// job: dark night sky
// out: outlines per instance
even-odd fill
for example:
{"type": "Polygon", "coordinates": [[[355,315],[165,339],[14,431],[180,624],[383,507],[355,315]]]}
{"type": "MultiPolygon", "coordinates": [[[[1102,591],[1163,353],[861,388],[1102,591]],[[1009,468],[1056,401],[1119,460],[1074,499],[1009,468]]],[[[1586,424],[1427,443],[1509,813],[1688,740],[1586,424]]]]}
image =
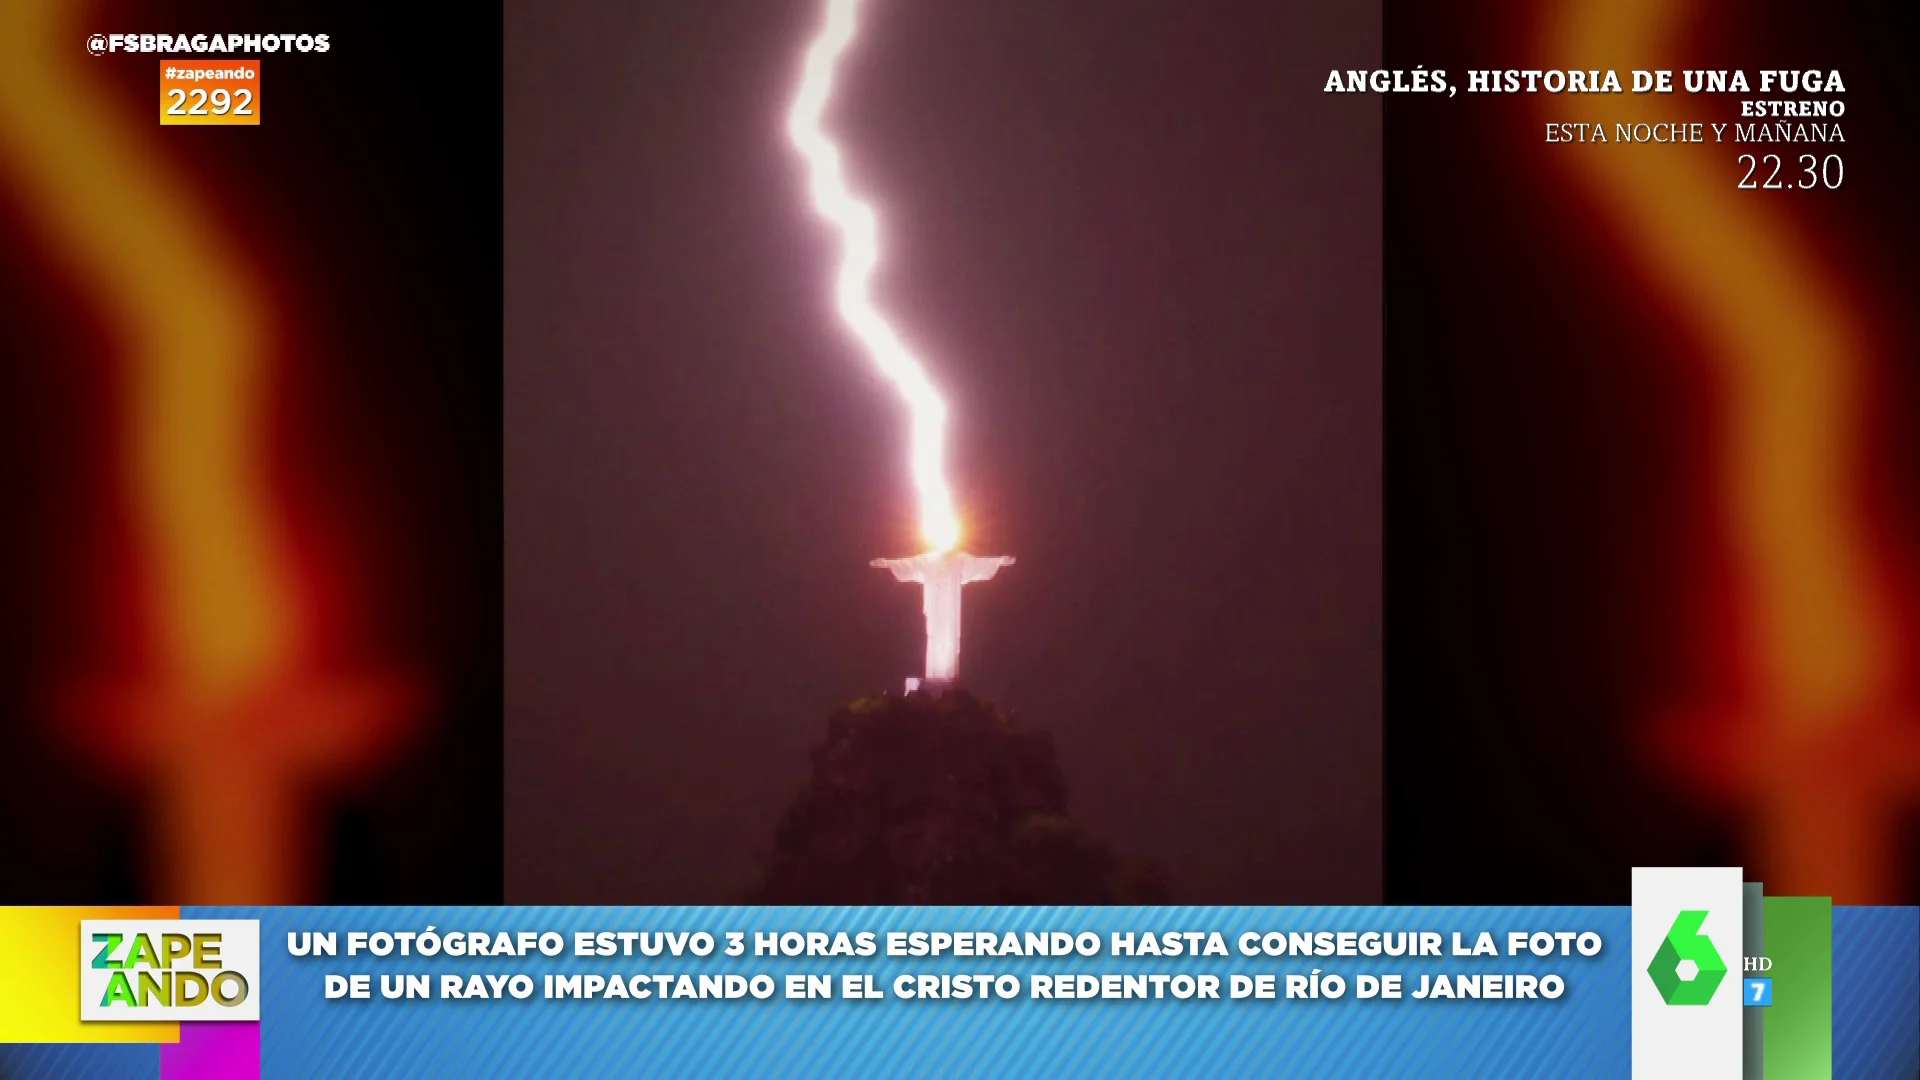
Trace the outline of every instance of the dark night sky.
{"type": "MultiPolygon", "coordinates": [[[[1381,887],[1381,188],[1379,99],[1320,94],[1328,60],[1360,66],[1379,56],[1379,9],[1367,5],[919,3],[871,0],[827,122],[847,151],[852,182],[882,206],[881,298],[930,362],[952,405],[951,465],[974,552],[1017,554],[1020,564],[967,594],[964,676],[975,689],[1056,736],[1081,819],[1126,851],[1162,863],[1183,902],[1375,902],[1381,887]]],[[[781,124],[818,3],[508,3],[506,8],[506,866],[509,903],[730,901],[749,880],[833,706],[918,672],[922,644],[918,594],[865,564],[916,550],[901,406],[830,311],[836,240],[812,214],[781,124]]]]}

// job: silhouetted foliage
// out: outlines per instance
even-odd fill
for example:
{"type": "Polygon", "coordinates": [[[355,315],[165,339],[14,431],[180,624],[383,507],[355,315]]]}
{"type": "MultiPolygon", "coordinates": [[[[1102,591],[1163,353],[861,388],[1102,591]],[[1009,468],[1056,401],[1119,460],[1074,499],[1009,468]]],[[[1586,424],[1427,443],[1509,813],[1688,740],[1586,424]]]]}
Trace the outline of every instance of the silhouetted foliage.
{"type": "Polygon", "coordinates": [[[779,824],[766,877],[752,900],[771,904],[1057,904],[1166,903],[1168,893],[1156,872],[1121,860],[1108,846],[1067,818],[1067,789],[1050,736],[1029,730],[961,688],[936,696],[925,692],[862,699],[832,714],[824,743],[814,751],[812,777],[790,805],[779,824]]]}

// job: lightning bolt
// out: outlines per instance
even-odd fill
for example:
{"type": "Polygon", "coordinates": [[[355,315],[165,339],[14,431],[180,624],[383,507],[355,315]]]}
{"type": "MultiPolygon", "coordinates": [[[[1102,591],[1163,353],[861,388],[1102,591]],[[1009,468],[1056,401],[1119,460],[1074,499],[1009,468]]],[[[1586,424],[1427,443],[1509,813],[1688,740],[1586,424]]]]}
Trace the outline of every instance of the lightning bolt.
{"type": "Polygon", "coordinates": [[[877,217],[872,207],[848,189],[838,148],[822,127],[822,117],[832,92],[834,72],[839,59],[854,38],[859,0],[829,0],[825,23],[807,51],[802,81],[788,119],[788,135],[807,163],[815,210],[838,229],[842,240],[842,258],[836,282],[838,312],[905,399],[911,413],[911,475],[918,495],[922,536],[934,551],[948,551],[958,545],[960,527],[944,472],[943,445],[947,406],[919,360],[871,299],[870,280],[878,262],[877,217]]]}

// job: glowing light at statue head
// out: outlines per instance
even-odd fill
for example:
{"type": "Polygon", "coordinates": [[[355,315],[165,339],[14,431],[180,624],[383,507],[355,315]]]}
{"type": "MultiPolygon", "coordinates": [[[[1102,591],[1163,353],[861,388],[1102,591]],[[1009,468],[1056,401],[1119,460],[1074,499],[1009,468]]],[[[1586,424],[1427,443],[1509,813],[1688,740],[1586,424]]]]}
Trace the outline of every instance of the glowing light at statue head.
{"type": "Polygon", "coordinates": [[[839,150],[821,126],[837,62],[854,37],[859,0],[828,0],[825,24],[807,51],[802,82],[788,118],[788,134],[808,164],[811,194],[817,211],[837,228],[842,238],[842,259],[836,282],[838,312],[907,402],[911,415],[910,472],[919,500],[920,525],[924,539],[935,552],[953,549],[959,542],[959,523],[944,473],[943,446],[947,406],[920,361],[872,301],[869,281],[878,261],[877,217],[871,206],[852,193],[845,182],[839,150]]]}

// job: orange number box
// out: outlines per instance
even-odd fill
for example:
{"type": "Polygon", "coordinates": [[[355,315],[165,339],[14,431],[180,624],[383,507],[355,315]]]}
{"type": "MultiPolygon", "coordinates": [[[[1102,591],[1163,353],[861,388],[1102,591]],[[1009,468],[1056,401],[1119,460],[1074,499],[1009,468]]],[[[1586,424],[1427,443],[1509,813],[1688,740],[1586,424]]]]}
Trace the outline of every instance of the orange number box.
{"type": "Polygon", "coordinates": [[[165,125],[258,125],[260,121],[260,61],[256,59],[206,60],[169,60],[161,60],[160,101],[160,124],[165,125]]]}

